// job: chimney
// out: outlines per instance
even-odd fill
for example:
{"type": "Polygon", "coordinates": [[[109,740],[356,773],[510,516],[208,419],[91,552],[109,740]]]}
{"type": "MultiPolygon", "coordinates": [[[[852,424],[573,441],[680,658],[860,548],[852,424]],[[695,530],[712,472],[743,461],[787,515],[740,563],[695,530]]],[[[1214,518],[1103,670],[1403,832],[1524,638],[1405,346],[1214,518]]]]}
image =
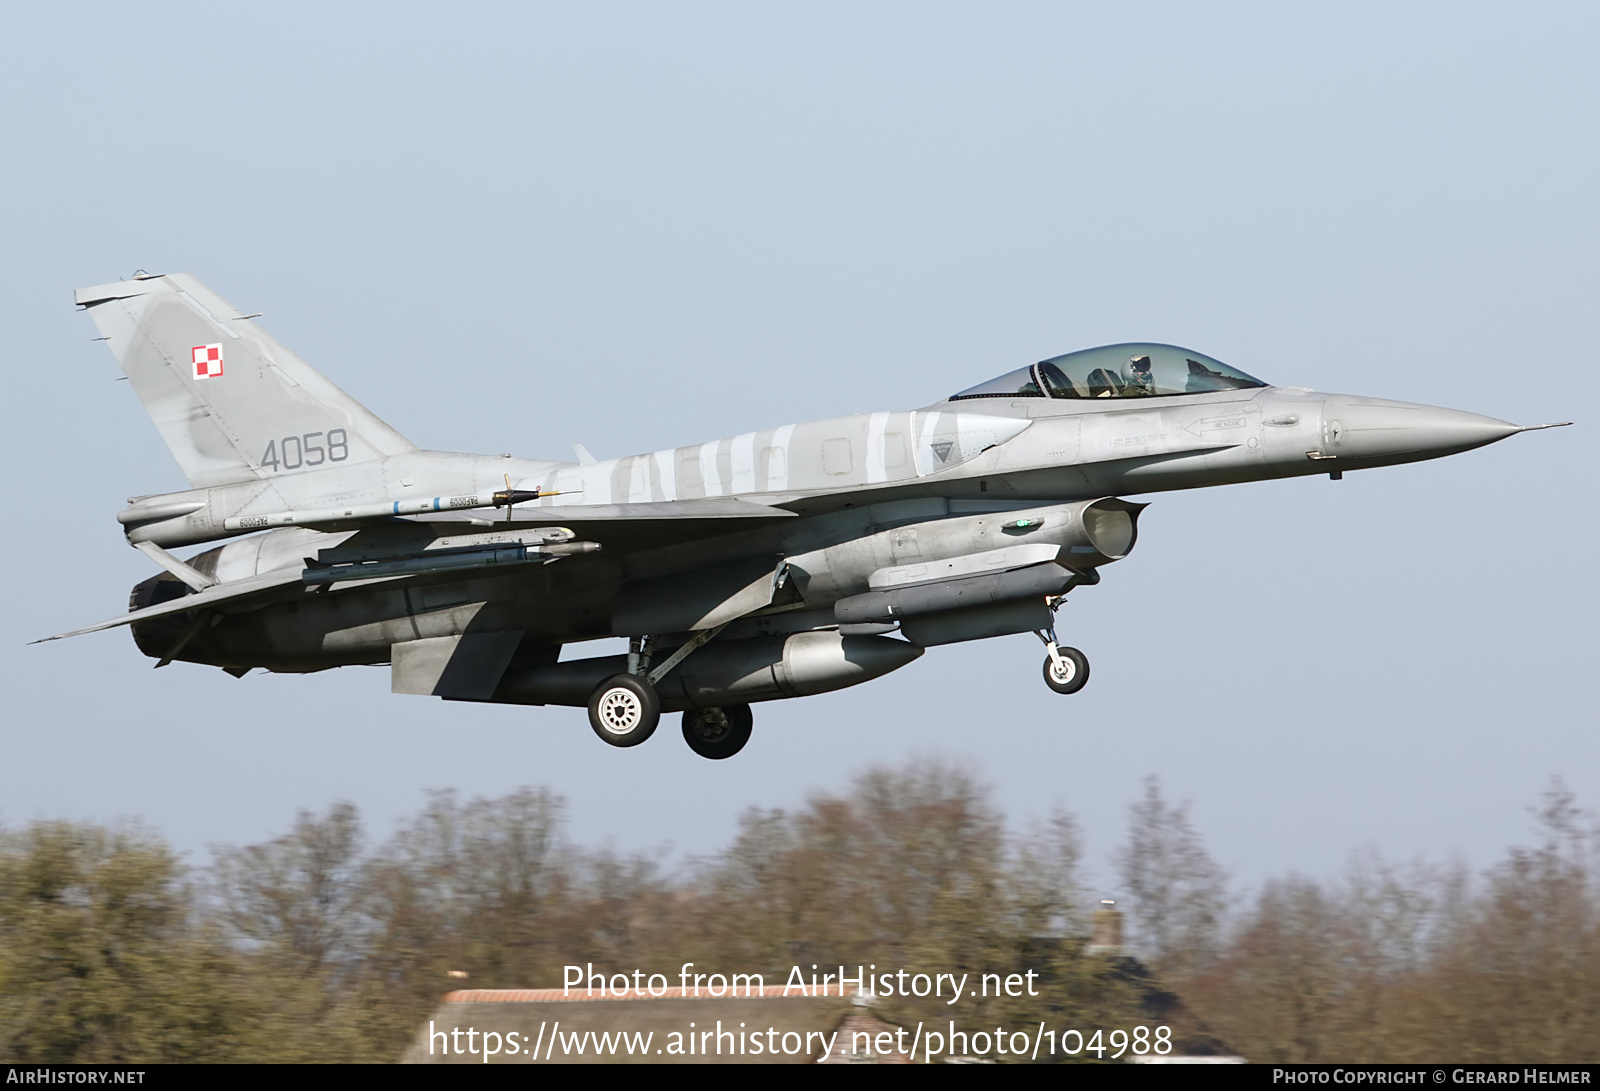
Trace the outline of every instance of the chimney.
{"type": "Polygon", "coordinates": [[[1091,942],[1085,950],[1088,955],[1119,957],[1126,953],[1123,943],[1123,918],[1113,899],[1102,899],[1100,908],[1093,913],[1091,942]]]}

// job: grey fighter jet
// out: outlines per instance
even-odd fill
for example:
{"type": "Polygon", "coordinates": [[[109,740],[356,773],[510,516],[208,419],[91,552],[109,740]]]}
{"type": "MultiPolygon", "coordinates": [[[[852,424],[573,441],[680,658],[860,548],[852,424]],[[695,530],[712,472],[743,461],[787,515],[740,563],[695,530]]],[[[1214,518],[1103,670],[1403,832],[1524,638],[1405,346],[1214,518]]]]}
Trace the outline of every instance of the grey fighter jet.
{"type": "Polygon", "coordinates": [[[63,637],[129,624],[138,648],[163,666],[175,660],[213,665],[239,677],[254,668],[300,673],[353,664],[390,664],[392,691],[461,701],[586,706],[596,735],[618,748],[644,743],[665,711],[681,711],[684,738],[698,755],[726,759],[750,738],[753,703],[838,690],[887,674],[940,645],[1033,631],[1045,644],[1044,683],[1063,695],[1079,691],[1090,675],[1085,655],[1059,643],[1052,618],[1065,597],[1134,549],[1141,508],[1126,495],[1393,465],[1467,451],[1529,429],[1468,412],[1270,385],[1200,352],[1163,344],[1116,344],[1033,363],[919,409],[830,418],[608,461],[559,462],[420,450],[190,275],[143,275],[77,292],[193,488],[133,498],[117,517],[129,542],[162,570],[133,588],[129,613],[63,637]],[[563,645],[626,636],[628,654],[561,659],[563,645]],[[184,561],[171,549],[227,540],[184,561]]]}

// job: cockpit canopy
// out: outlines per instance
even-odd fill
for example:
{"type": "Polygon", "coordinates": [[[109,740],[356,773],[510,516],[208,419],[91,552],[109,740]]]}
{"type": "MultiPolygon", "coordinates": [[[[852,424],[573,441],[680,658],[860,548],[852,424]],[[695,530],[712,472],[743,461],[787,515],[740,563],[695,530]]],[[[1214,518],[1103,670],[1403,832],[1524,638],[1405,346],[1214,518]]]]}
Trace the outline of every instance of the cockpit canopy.
{"type": "Polygon", "coordinates": [[[1265,387],[1264,382],[1203,354],[1175,346],[1150,343],[1125,343],[1077,351],[1022,368],[955,394],[949,400],[988,398],[1048,397],[1053,398],[1118,398],[1180,395],[1265,387]]]}

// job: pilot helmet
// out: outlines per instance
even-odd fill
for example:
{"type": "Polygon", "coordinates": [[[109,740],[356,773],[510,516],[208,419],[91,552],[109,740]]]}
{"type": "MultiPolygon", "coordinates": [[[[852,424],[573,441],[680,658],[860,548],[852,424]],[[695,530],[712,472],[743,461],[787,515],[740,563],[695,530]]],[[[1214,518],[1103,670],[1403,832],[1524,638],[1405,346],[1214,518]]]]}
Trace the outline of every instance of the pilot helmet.
{"type": "Polygon", "coordinates": [[[1122,378],[1127,385],[1133,386],[1153,391],[1155,386],[1150,355],[1144,354],[1130,358],[1122,369],[1122,378]]]}

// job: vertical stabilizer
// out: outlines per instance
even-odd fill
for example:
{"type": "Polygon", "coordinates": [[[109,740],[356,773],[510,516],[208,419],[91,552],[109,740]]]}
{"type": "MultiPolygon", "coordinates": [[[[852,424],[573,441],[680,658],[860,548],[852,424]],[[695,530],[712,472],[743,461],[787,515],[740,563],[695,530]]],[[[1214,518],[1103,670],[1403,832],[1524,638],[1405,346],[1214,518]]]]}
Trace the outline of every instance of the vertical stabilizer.
{"type": "Polygon", "coordinates": [[[89,312],[191,485],[196,488],[247,481],[262,477],[361,462],[414,450],[415,446],[205,286],[187,274],[144,277],[76,291],[75,300],[89,312]]]}

